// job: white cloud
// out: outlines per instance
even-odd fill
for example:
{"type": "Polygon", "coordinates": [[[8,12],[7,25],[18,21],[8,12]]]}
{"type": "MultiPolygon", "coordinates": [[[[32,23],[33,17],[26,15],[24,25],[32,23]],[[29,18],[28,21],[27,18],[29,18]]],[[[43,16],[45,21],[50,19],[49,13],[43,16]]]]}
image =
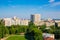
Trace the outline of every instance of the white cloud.
{"type": "Polygon", "coordinates": [[[54,2],[54,3],[50,5],[50,7],[59,6],[60,4],[60,2],[54,2]]]}
{"type": "Polygon", "coordinates": [[[60,2],[56,2],[48,4],[47,4],[40,6],[40,8],[49,7],[51,7],[60,6],[60,2]]]}
{"type": "Polygon", "coordinates": [[[40,9],[43,8],[51,6],[49,5],[51,4],[46,4],[39,7],[40,9]]]}
{"type": "Polygon", "coordinates": [[[56,0],[49,0],[50,3],[54,2],[56,0]]]}

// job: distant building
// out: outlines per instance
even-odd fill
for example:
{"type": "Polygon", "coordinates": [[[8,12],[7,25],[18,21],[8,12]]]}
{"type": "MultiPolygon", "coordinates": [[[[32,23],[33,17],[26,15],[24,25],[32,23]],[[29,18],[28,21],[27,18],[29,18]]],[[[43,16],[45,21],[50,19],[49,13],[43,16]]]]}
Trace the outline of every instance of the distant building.
{"type": "Polygon", "coordinates": [[[55,24],[55,22],[45,22],[47,27],[54,26],[55,24]]]}
{"type": "Polygon", "coordinates": [[[11,26],[12,24],[12,19],[10,18],[5,18],[3,19],[4,21],[5,26],[11,26]]]}
{"type": "Polygon", "coordinates": [[[51,18],[47,18],[49,19],[45,21],[43,20],[41,20],[41,15],[39,14],[35,14],[31,15],[31,20],[35,25],[40,26],[46,24],[46,26],[51,26],[55,25],[54,19],[53,21],[51,18]]]}
{"type": "Polygon", "coordinates": [[[41,20],[41,15],[39,14],[35,14],[31,15],[31,21],[36,25],[38,25],[41,20]]]}
{"type": "Polygon", "coordinates": [[[39,22],[41,19],[41,15],[39,14],[32,14],[31,17],[31,21],[34,22],[39,22]]]}
{"type": "Polygon", "coordinates": [[[30,20],[24,19],[22,19],[20,23],[20,25],[28,25],[28,24],[30,20]]]}
{"type": "Polygon", "coordinates": [[[14,20],[14,25],[20,25],[20,22],[21,20],[15,16],[11,19],[13,20],[12,23],[14,20]]]}
{"type": "Polygon", "coordinates": [[[49,20],[45,20],[45,23],[47,27],[54,26],[55,26],[55,21],[49,18],[47,19],[49,20]]]}
{"type": "Polygon", "coordinates": [[[41,20],[41,15],[39,14],[32,14],[31,16],[31,20],[23,19],[20,19],[15,16],[12,18],[5,18],[3,19],[4,21],[5,26],[18,25],[28,25],[29,22],[32,21],[35,25],[40,26],[46,24],[47,27],[55,25],[56,26],[60,27],[60,20],[53,20],[49,18],[46,20],[41,20]]]}
{"type": "Polygon", "coordinates": [[[5,18],[3,19],[4,21],[5,26],[17,25],[28,25],[29,21],[30,20],[24,19],[23,20],[16,17],[16,16],[13,18],[5,18]]]}
{"type": "Polygon", "coordinates": [[[55,23],[55,25],[58,27],[60,27],[60,20],[55,20],[56,25],[55,23]]]}

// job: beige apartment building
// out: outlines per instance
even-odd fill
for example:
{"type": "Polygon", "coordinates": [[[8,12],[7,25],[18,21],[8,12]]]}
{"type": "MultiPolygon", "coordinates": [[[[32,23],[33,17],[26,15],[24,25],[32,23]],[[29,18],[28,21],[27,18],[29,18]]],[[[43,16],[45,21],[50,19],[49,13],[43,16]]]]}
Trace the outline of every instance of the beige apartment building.
{"type": "Polygon", "coordinates": [[[31,16],[31,20],[35,25],[39,25],[39,24],[41,20],[41,15],[39,14],[32,14],[31,16]]]}
{"type": "Polygon", "coordinates": [[[28,25],[28,24],[30,20],[24,19],[22,19],[20,23],[20,25],[28,25]]]}
{"type": "Polygon", "coordinates": [[[41,19],[41,15],[39,14],[32,14],[31,17],[31,21],[34,22],[39,22],[41,19]]]}
{"type": "Polygon", "coordinates": [[[60,27],[60,20],[55,20],[55,22],[56,22],[58,27],[60,27]]]}
{"type": "Polygon", "coordinates": [[[47,27],[55,25],[55,22],[45,22],[47,27]]]}

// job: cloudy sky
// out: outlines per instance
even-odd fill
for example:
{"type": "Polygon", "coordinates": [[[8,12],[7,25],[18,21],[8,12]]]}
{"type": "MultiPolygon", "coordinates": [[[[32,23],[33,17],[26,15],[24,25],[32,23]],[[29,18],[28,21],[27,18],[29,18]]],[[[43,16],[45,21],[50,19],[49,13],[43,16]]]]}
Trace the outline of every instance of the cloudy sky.
{"type": "Polygon", "coordinates": [[[45,19],[46,18],[55,18],[60,19],[60,0],[0,0],[0,18],[9,17],[11,17],[16,16],[20,18],[24,18],[29,19],[31,14],[37,14],[35,13],[40,14],[41,14],[41,17],[45,19]]]}

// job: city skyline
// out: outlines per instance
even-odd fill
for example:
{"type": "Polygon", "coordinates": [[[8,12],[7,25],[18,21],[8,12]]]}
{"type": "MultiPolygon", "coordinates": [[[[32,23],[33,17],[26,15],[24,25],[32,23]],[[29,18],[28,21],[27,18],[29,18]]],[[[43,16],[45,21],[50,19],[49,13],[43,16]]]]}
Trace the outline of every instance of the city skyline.
{"type": "Polygon", "coordinates": [[[18,16],[16,17],[23,18],[30,19],[30,15],[33,14],[37,14],[35,13],[40,14],[41,14],[41,15],[43,19],[47,18],[51,18],[60,19],[60,0],[45,0],[47,1],[43,0],[0,0],[0,18],[9,17],[18,16]]]}

